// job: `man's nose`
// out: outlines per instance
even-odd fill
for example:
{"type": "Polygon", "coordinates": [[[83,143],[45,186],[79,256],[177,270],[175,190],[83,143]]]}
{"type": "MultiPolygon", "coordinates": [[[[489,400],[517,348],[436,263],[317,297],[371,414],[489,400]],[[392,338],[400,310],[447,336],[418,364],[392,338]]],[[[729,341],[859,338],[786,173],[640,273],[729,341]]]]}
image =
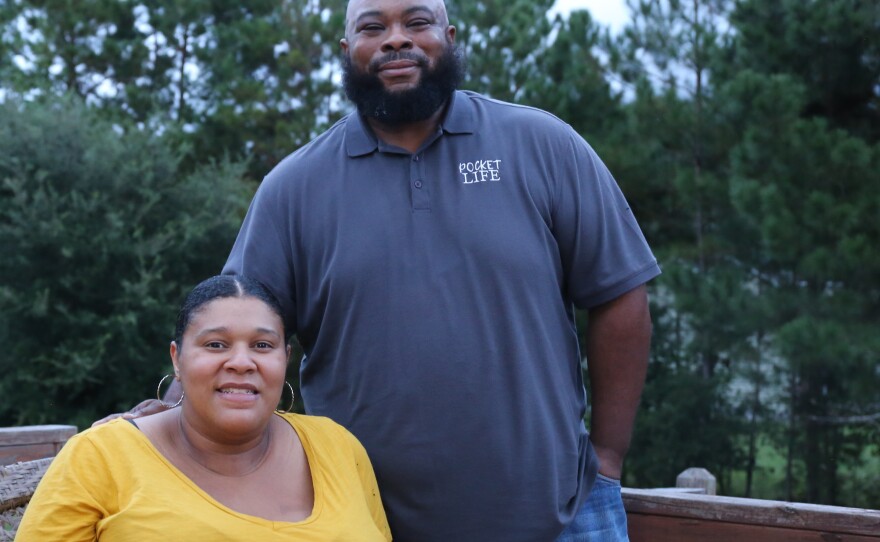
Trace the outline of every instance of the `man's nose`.
{"type": "Polygon", "coordinates": [[[396,51],[407,50],[412,49],[413,45],[412,40],[401,25],[393,25],[386,39],[382,44],[381,48],[382,52],[386,53],[396,51]]]}

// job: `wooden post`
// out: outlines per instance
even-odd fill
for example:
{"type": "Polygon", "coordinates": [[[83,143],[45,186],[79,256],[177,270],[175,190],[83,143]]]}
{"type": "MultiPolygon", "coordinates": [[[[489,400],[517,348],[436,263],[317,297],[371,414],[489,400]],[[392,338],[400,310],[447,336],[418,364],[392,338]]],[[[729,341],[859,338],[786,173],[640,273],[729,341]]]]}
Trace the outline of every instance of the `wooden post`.
{"type": "Polygon", "coordinates": [[[676,483],[676,487],[693,488],[702,488],[706,495],[716,495],[716,478],[707,470],[703,468],[688,468],[677,476],[676,483]]]}

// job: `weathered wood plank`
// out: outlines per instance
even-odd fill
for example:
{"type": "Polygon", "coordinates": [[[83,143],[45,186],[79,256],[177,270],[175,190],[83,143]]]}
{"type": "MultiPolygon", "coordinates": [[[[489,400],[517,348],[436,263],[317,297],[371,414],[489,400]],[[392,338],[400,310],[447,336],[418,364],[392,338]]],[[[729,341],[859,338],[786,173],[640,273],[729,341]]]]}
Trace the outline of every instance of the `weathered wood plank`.
{"type": "Polygon", "coordinates": [[[792,529],[801,529],[840,534],[863,535],[880,539],[880,510],[873,510],[756,499],[686,494],[627,488],[623,488],[623,500],[628,513],[670,517],[792,529]]]}
{"type": "Polygon", "coordinates": [[[9,465],[18,462],[32,461],[43,458],[54,457],[60,449],[61,443],[45,443],[43,444],[33,444],[29,445],[0,447],[0,466],[5,465],[9,465]]]}
{"type": "Polygon", "coordinates": [[[821,531],[806,529],[786,528],[763,525],[752,525],[666,516],[649,515],[634,513],[628,515],[628,529],[631,542],[703,542],[707,541],[720,542],[878,542],[880,535],[875,536],[821,531]]]}
{"type": "Polygon", "coordinates": [[[0,511],[17,507],[29,501],[41,479],[45,473],[53,458],[45,458],[37,460],[5,466],[0,466],[0,511]]]}
{"type": "Polygon", "coordinates": [[[8,427],[0,427],[0,447],[7,446],[64,442],[77,433],[77,427],[69,425],[40,425],[38,426],[8,427]]]}
{"type": "Polygon", "coordinates": [[[662,487],[660,488],[652,488],[651,491],[660,492],[674,493],[697,494],[701,494],[705,496],[706,492],[704,488],[696,487],[662,487]]]}
{"type": "Polygon", "coordinates": [[[24,461],[29,461],[57,455],[64,443],[77,432],[77,427],[68,425],[44,425],[40,426],[9,427],[0,428],[0,465],[4,465],[24,461]]]}

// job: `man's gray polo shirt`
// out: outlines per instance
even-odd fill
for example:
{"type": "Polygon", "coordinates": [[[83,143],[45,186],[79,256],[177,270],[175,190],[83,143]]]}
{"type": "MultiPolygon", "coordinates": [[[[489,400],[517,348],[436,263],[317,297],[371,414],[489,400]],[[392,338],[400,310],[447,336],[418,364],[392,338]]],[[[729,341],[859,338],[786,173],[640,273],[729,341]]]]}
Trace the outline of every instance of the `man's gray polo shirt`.
{"type": "Polygon", "coordinates": [[[305,351],[301,372],[302,393],[308,413],[329,416],[351,430],[364,444],[373,462],[396,541],[552,541],[581,505],[595,475],[596,463],[583,423],[585,400],[573,313],[574,306],[587,308],[609,301],[658,275],[660,271],[617,185],[590,147],[566,124],[544,111],[495,101],[473,93],[457,92],[439,130],[415,155],[379,142],[358,114],[351,114],[281,163],[263,180],[223,272],[247,275],[265,282],[279,297],[305,351]]]}

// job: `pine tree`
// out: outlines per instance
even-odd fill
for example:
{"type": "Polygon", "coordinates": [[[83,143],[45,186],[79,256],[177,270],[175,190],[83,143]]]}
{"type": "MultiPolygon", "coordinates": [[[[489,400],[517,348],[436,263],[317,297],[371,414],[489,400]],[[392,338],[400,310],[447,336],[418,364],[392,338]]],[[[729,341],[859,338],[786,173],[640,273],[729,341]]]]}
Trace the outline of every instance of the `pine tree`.
{"type": "Polygon", "coordinates": [[[468,58],[469,72],[465,87],[505,101],[523,102],[526,84],[536,75],[535,61],[547,48],[551,25],[545,14],[552,6],[555,0],[478,0],[474,1],[450,1],[447,5],[451,22],[457,29],[456,41],[464,50],[468,58]]]}
{"type": "Polygon", "coordinates": [[[7,70],[6,92],[23,97],[76,94],[113,119],[137,121],[141,129],[170,134],[193,149],[187,163],[202,163],[227,156],[237,159],[249,156],[251,176],[259,179],[284,156],[302,145],[338,118],[344,109],[332,78],[337,61],[339,38],[342,34],[345,3],[341,0],[311,2],[304,0],[234,2],[227,0],[156,0],[142,4],[104,0],[21,0],[0,6],[0,20],[7,20],[7,58],[18,57],[19,61],[7,70]]]}
{"type": "MultiPolygon", "coordinates": [[[[655,350],[645,404],[646,414],[639,420],[632,456],[656,448],[646,434],[665,434],[669,448],[659,452],[673,460],[689,459],[703,465],[714,464],[722,492],[730,485],[730,474],[745,462],[734,442],[742,429],[739,420],[741,399],[727,393],[754,332],[746,323],[753,294],[749,289],[750,270],[735,259],[737,238],[728,195],[726,154],[732,139],[723,126],[711,76],[715,56],[724,43],[724,18],[730,2],[698,0],[689,2],[654,0],[629,3],[633,20],[618,39],[605,43],[613,69],[632,87],[633,101],[626,106],[626,126],[615,137],[620,146],[633,151],[629,166],[621,170],[621,184],[634,187],[635,207],[665,271],[656,283],[655,350]],[[663,405],[651,399],[660,390],[676,389],[676,379],[703,387],[699,394],[663,393],[663,405]],[[660,426],[649,425],[657,418],[653,409],[675,410],[677,415],[692,422],[660,426]],[[694,446],[690,432],[714,438],[703,447],[694,446]]],[[[656,479],[649,463],[631,462],[637,483],[670,483],[656,479]]],[[[680,464],[672,476],[692,464],[680,464]]]]}
{"type": "Polygon", "coordinates": [[[108,413],[124,410],[150,394],[168,362],[167,351],[178,304],[185,292],[197,282],[220,271],[252,193],[242,179],[244,165],[221,162],[181,174],[181,156],[163,140],[135,131],[125,132],[99,117],[97,110],[85,108],[77,98],[57,103],[0,104],[0,252],[0,336],[6,345],[0,360],[0,397],[0,424],[73,423],[82,428],[108,413]]]}

